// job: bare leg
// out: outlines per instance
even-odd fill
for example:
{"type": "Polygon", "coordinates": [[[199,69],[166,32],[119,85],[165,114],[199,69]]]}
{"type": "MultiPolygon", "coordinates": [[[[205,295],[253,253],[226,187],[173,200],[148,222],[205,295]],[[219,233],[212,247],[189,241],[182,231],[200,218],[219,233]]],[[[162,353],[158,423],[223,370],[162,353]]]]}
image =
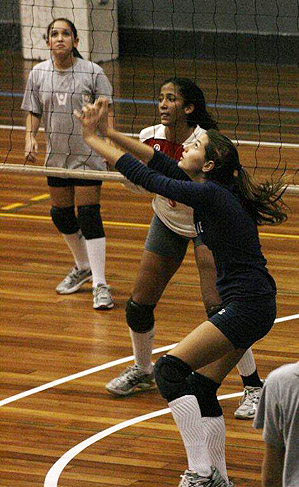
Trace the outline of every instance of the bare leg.
{"type": "Polygon", "coordinates": [[[132,299],[139,304],[156,304],[162,295],[168,283],[181,265],[181,261],[170,257],[164,257],[156,253],[144,250],[132,294],[132,299]]]}
{"type": "MultiPolygon", "coordinates": [[[[182,263],[176,259],[166,258],[155,253],[145,250],[142,257],[137,277],[132,295],[132,300],[140,305],[155,305],[159,300],[169,281],[182,263]]],[[[152,361],[152,352],[154,337],[154,328],[144,333],[137,330],[133,331],[130,326],[130,333],[135,359],[135,363],[143,370],[147,373],[151,373],[153,368],[152,361]]]]}

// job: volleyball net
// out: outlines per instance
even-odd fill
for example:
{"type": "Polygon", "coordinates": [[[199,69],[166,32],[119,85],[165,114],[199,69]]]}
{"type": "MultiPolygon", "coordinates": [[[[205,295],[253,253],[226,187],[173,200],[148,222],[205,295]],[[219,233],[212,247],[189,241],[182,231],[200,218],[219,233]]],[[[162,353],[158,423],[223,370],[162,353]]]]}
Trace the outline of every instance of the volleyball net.
{"type": "Polygon", "coordinates": [[[123,180],[118,172],[59,169],[43,166],[46,148],[43,133],[39,134],[40,155],[37,164],[24,162],[24,128],[26,113],[21,110],[21,104],[29,72],[36,63],[49,58],[49,53],[45,40],[47,26],[55,18],[66,17],[76,25],[80,39],[79,50],[83,57],[99,63],[112,83],[115,127],[128,135],[137,137],[141,129],[160,122],[157,106],[159,88],[163,80],[173,76],[190,78],[202,88],[205,94],[208,109],[217,121],[220,129],[237,144],[242,164],[258,177],[266,175],[276,179],[288,175],[290,182],[289,192],[299,193],[298,176],[298,77],[296,65],[283,64],[285,48],[281,41],[288,25],[294,36],[298,35],[298,12],[283,6],[280,1],[271,2],[271,10],[262,9],[263,2],[256,0],[245,7],[244,2],[216,0],[210,2],[190,0],[166,2],[162,0],[123,1],[108,0],[20,0],[18,14],[13,22],[20,27],[21,49],[18,49],[18,37],[12,39],[12,45],[1,54],[2,76],[0,126],[0,172],[4,172],[98,179],[123,180]],[[265,40],[267,27],[271,32],[271,57],[262,59],[261,46],[265,40]],[[248,52],[243,48],[247,38],[248,52]]]}

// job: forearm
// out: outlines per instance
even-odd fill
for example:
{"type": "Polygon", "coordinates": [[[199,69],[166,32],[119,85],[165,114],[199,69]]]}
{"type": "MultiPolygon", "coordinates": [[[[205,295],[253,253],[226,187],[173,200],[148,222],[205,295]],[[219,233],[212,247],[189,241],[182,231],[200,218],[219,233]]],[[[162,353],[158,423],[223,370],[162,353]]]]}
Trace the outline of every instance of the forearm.
{"type": "Polygon", "coordinates": [[[108,142],[104,139],[95,134],[91,134],[84,137],[85,142],[96,152],[100,154],[109,164],[109,166],[114,167],[117,161],[125,152],[120,149],[115,147],[108,142]]]}
{"type": "Polygon", "coordinates": [[[40,124],[41,117],[37,115],[29,112],[26,118],[26,137],[29,136],[36,136],[37,133],[39,128],[40,124]]]}
{"type": "Polygon", "coordinates": [[[134,156],[139,159],[146,164],[151,160],[154,154],[153,148],[144,144],[137,139],[126,136],[120,132],[110,127],[109,127],[107,132],[107,136],[111,140],[117,144],[126,152],[130,152],[134,156]]]}
{"type": "Polygon", "coordinates": [[[262,473],[262,487],[282,487],[282,482],[284,459],[284,450],[278,449],[272,445],[266,443],[266,449],[264,458],[263,462],[262,473]]]}

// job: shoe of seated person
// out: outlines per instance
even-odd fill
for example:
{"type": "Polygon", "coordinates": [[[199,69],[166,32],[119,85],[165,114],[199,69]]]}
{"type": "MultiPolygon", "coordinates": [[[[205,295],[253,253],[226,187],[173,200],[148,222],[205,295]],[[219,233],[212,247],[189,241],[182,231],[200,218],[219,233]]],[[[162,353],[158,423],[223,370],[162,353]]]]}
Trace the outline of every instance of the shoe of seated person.
{"type": "Polygon", "coordinates": [[[196,471],[186,470],[182,476],[181,474],[181,480],[178,487],[234,487],[232,482],[227,483],[220,473],[216,467],[212,466],[211,469],[211,473],[209,477],[204,477],[200,476],[196,471]]]}
{"type": "Polygon", "coordinates": [[[70,294],[75,292],[86,282],[92,280],[92,276],[91,269],[81,270],[74,266],[64,279],[60,282],[56,288],[56,292],[59,294],[70,294]]]}
{"type": "Polygon", "coordinates": [[[240,419],[254,419],[262,390],[262,387],[258,387],[246,386],[244,389],[244,393],[240,401],[239,407],[236,410],[234,414],[235,418],[240,419]]]}
{"type": "Polygon", "coordinates": [[[139,366],[135,364],[134,366],[130,366],[117,377],[113,379],[106,385],[106,389],[112,394],[122,396],[126,396],[134,392],[141,391],[146,391],[152,389],[156,387],[154,376],[154,372],[148,374],[143,371],[139,366]]]}

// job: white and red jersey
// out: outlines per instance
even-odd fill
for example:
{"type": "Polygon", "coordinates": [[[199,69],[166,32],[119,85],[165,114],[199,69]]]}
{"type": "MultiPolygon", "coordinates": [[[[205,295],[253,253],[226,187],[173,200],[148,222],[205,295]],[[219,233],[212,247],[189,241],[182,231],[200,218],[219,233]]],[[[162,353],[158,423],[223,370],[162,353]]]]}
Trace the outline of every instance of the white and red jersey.
{"type": "MultiPolygon", "coordinates": [[[[193,218],[193,208],[158,195],[155,195],[152,204],[154,211],[161,221],[172,231],[180,235],[191,238],[196,237],[196,235],[193,218]]],[[[161,151],[174,159],[179,160],[182,154],[185,145],[192,143],[195,139],[206,131],[198,126],[196,126],[191,136],[182,144],[177,144],[166,139],[165,134],[165,125],[159,124],[154,126],[148,127],[142,130],[139,137],[141,141],[157,150],[161,151]]]]}

